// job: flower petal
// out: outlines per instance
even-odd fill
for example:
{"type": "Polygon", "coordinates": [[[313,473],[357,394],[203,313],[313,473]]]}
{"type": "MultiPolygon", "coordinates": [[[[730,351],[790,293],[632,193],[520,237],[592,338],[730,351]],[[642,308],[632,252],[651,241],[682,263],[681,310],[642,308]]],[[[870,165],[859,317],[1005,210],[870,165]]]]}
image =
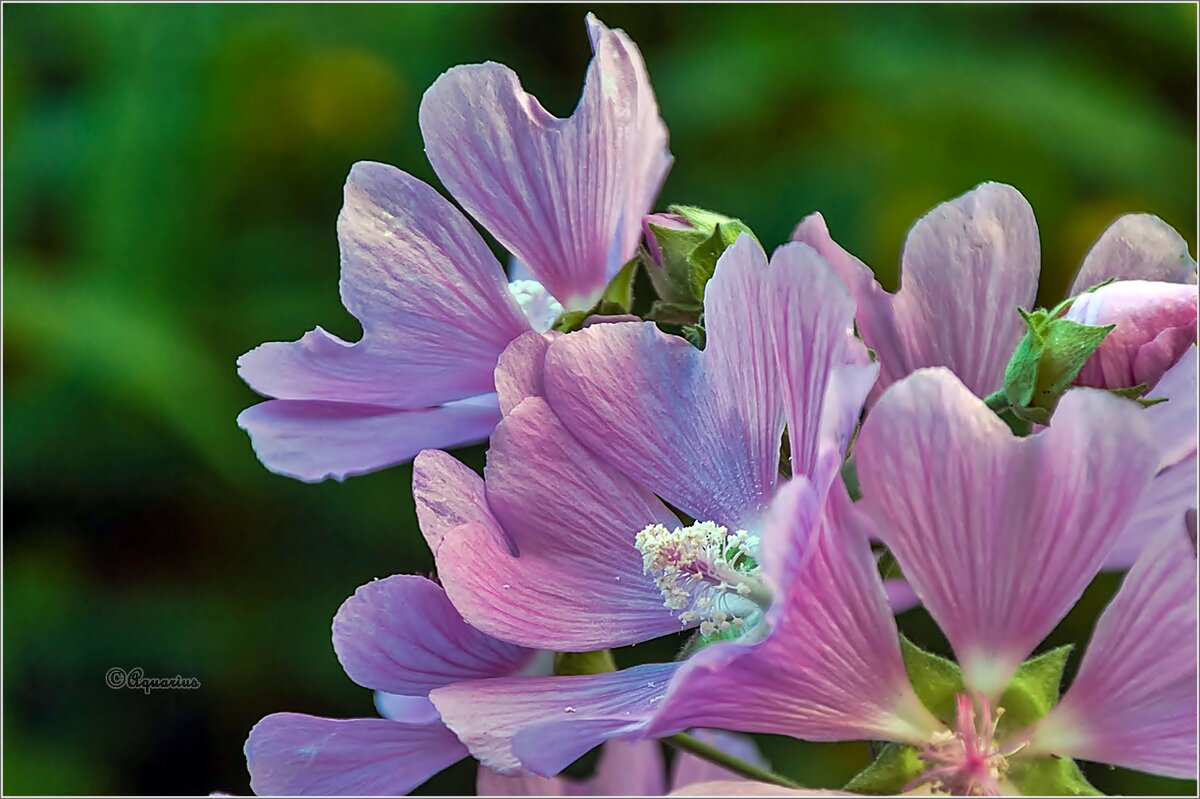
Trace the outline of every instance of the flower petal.
{"type": "Polygon", "coordinates": [[[748,781],[723,780],[692,784],[672,791],[668,796],[719,797],[802,797],[825,796],[859,796],[856,794],[835,790],[802,788],[789,788],[773,784],[748,781]]]}
{"type": "Polygon", "coordinates": [[[533,396],[544,396],[543,372],[546,353],[552,340],[562,334],[554,333],[542,334],[531,332],[518,337],[501,353],[495,373],[495,384],[502,414],[506,415],[526,398],[533,396]]]}
{"type": "Polygon", "coordinates": [[[588,18],[594,53],[579,105],[570,119],[553,118],[522,86],[514,71],[495,63],[455,67],[444,74],[427,90],[420,107],[420,123],[430,161],[446,188],[570,310],[588,308],[597,300],[608,280],[636,251],[641,216],[648,211],[670,165],[665,126],[661,122],[640,54],[628,37],[588,18]]]}
{"type": "Polygon", "coordinates": [[[1119,591],[1100,618],[1074,680],[1060,704],[1040,722],[1033,737],[1032,751],[1102,762],[1183,779],[1197,778],[1197,569],[1195,531],[1187,531],[1181,519],[1160,532],[1127,575],[1119,591]]]}
{"type": "MultiPolygon", "coordinates": [[[[813,741],[873,739],[922,742],[938,725],[916,698],[905,671],[895,624],[859,514],[840,485],[835,486],[807,563],[794,577],[785,595],[770,607],[767,618],[771,628],[765,639],[755,643],[734,642],[710,645],[684,662],[648,731],[657,737],[696,726],[787,735],[813,741]]],[[[780,517],[773,514],[767,518],[774,524],[780,517]]]]}
{"type": "Polygon", "coordinates": [[[343,402],[292,400],[270,400],[247,408],[238,417],[237,424],[250,435],[257,456],[270,471],[308,482],[317,482],[330,478],[340,480],[407,461],[426,448],[454,447],[487,439],[500,417],[494,393],[434,407],[412,410],[343,402]]]}
{"type": "Polygon", "coordinates": [[[571,433],[593,452],[695,519],[711,521],[733,528],[746,522],[766,507],[777,479],[783,412],[776,381],[770,329],[761,314],[766,286],[766,256],[752,238],[744,235],[722,255],[706,291],[705,311],[708,345],[700,352],[682,339],[662,333],[651,322],[596,325],[553,341],[547,354],[544,378],[548,400],[571,433]]]}
{"type": "Polygon", "coordinates": [[[770,262],[766,312],[770,318],[788,422],[792,474],[809,476],[822,497],[839,470],[867,396],[878,375],[878,365],[870,361],[862,345],[853,335],[855,304],[853,296],[830,265],[811,246],[795,243],[777,249],[770,262]]]}
{"type": "MultiPolygon", "coordinates": [[[[671,790],[676,791],[687,786],[702,783],[728,780],[742,783],[747,779],[734,774],[723,767],[686,752],[680,752],[673,765],[671,783],[671,790]]],[[[697,730],[690,733],[696,738],[744,762],[766,770],[770,770],[770,765],[759,751],[754,741],[750,737],[717,730],[697,730]]]]}
{"type": "Polygon", "coordinates": [[[1148,540],[1183,516],[1188,509],[1197,507],[1198,480],[1197,475],[1197,350],[1194,346],[1163,378],[1148,396],[1168,400],[1145,409],[1144,413],[1151,426],[1155,443],[1159,447],[1160,457],[1159,471],[1139,501],[1133,517],[1104,565],[1108,569],[1126,569],[1135,561],[1148,540]]]}
{"type": "Polygon", "coordinates": [[[1091,248],[1073,282],[1070,295],[1078,294],[1108,279],[1157,281],[1195,284],[1197,280],[1196,261],[1189,255],[1187,242],[1170,226],[1158,217],[1146,214],[1129,214],[1119,218],[1104,232],[1091,248]]]}
{"type": "Polygon", "coordinates": [[[454,207],[424,183],[389,165],[361,161],[354,166],[345,186],[345,202],[337,224],[342,253],[341,295],[345,306],[363,326],[363,339],[352,345],[317,328],[295,342],[267,342],[238,359],[239,375],[258,393],[278,399],[335,401],[400,408],[420,408],[493,391],[492,372],[501,350],[530,327],[509,292],[504,272],[480,236],[454,207]]]}
{"type": "Polygon", "coordinates": [[[431,710],[425,716],[408,723],[382,719],[328,719],[293,713],[278,713],[265,717],[252,730],[244,747],[253,790],[257,795],[340,795],[387,796],[404,795],[428,778],[467,755],[466,749],[431,710]]]}
{"type": "Polygon", "coordinates": [[[904,245],[901,289],[890,296],[871,278],[864,265],[833,242],[821,218],[812,216],[801,223],[792,238],[809,244],[826,257],[849,285],[858,305],[857,324],[864,342],[877,353],[881,371],[875,394],[918,368],[946,365],[979,397],[999,389],[1007,362],[1025,327],[1015,308],[1033,306],[1041,266],[1037,227],[1029,204],[1012,186],[986,182],[968,193],[933,209],[915,224],[904,245]]]}
{"type": "MultiPolygon", "coordinates": [[[[413,498],[420,528],[432,552],[436,552],[442,540],[449,531],[465,524],[478,523],[499,529],[487,505],[483,480],[476,472],[452,456],[439,450],[424,450],[418,454],[413,463],[413,498]]],[[[505,535],[501,532],[499,542],[515,553],[505,535]]]]}
{"type": "Polygon", "coordinates": [[[1145,384],[1153,388],[1161,378],[1195,343],[1197,332],[1197,307],[1200,294],[1195,286],[1169,283],[1131,280],[1108,284],[1092,292],[1083,294],[1073,302],[1065,317],[1082,324],[1100,326],[1116,324],[1083,366],[1076,380],[1076,384],[1110,389],[1125,388],[1145,384]]]}
{"type": "Polygon", "coordinates": [[[339,660],[350,678],[364,687],[402,695],[424,695],[434,688],[456,681],[513,675],[528,665],[535,652],[488,637],[467,624],[450,602],[442,588],[430,580],[415,575],[398,575],[364,584],[341,607],[333,620],[333,644],[339,660]]]}
{"type": "Polygon", "coordinates": [[[486,494],[490,508],[515,545],[519,557],[514,557],[497,545],[496,533],[484,524],[468,524],[447,534],[436,554],[439,574],[453,603],[473,626],[509,642],[559,651],[587,651],[639,642],[683,629],[679,621],[664,607],[661,592],[643,571],[641,556],[634,544],[636,533],[651,523],[674,527],[680,523],[660,501],[591,455],[563,427],[545,401],[537,397],[526,399],[505,418],[493,435],[486,474],[486,494]]]}
{"type": "Polygon", "coordinates": [[[1156,458],[1145,419],[1136,403],[1093,389],[1074,389],[1063,398],[1048,429],[1026,438],[1015,438],[1007,426],[947,370],[921,370],[890,389],[878,402],[860,431],[855,452],[866,510],[876,524],[875,532],[894,554],[913,589],[945,633],[959,658],[967,685],[993,698],[1003,691],[1016,668],[1071,607],[1107,557],[1153,473],[1156,458]]]}
{"type": "Polygon", "coordinates": [[[612,673],[582,676],[505,678],[458,683],[434,690],[430,697],[443,719],[483,764],[505,774],[524,768],[550,777],[605,740],[634,733],[644,725],[678,664],[645,664],[612,673]],[[531,734],[514,750],[514,738],[523,730],[531,734]]]}

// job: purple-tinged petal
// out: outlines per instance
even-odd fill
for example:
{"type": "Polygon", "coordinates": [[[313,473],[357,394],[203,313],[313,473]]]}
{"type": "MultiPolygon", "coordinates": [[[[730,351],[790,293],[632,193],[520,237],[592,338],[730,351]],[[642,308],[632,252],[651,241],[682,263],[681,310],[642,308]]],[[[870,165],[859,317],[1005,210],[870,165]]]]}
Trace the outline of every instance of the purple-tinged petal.
{"type": "Polygon", "coordinates": [[[1189,255],[1187,242],[1172,228],[1158,217],[1146,214],[1129,214],[1119,218],[1104,232],[1091,248],[1073,282],[1070,295],[1078,294],[1108,279],[1158,281],[1174,283],[1197,283],[1196,261],[1189,255]]]}
{"type": "Polygon", "coordinates": [[[1094,389],[1076,389],[1065,395],[1048,430],[1025,438],[1015,438],[1007,426],[946,369],[920,370],[888,390],[867,418],[854,447],[865,507],[874,522],[876,534],[894,554],[913,589],[945,633],[959,658],[967,685],[995,699],[1004,689],[1016,668],[1071,607],[1107,557],[1154,472],[1156,456],[1141,408],[1131,401],[1094,389]]]}
{"type": "MultiPolygon", "coordinates": [[[[716,764],[686,752],[681,752],[673,764],[670,786],[673,792],[690,785],[719,781],[729,781],[744,782],[746,778],[741,777],[716,764]]],[[[770,770],[770,765],[759,751],[753,740],[749,737],[717,730],[698,730],[691,733],[696,738],[744,762],[765,770],[770,770]]]]}
{"type": "Polygon", "coordinates": [[[817,532],[808,563],[793,578],[785,596],[777,600],[766,614],[771,629],[762,641],[715,644],[699,651],[682,665],[648,732],[657,737],[697,726],[786,735],[813,741],[876,739],[921,743],[938,725],[913,692],[902,661],[897,630],[859,514],[840,485],[835,485],[821,529],[817,532]]]}
{"type": "Polygon", "coordinates": [[[572,434],[593,452],[692,517],[736,528],[766,508],[777,478],[783,419],[769,326],[762,317],[767,267],[765,254],[750,236],[742,236],[720,259],[705,295],[707,347],[701,352],[682,339],[662,333],[651,322],[596,325],[553,341],[547,354],[544,375],[547,398],[572,434]]]}
{"type": "Polygon", "coordinates": [[[1064,317],[1082,324],[1100,326],[1116,324],[1085,364],[1076,379],[1076,384],[1111,389],[1126,388],[1143,384],[1154,387],[1165,373],[1194,345],[1197,333],[1197,307],[1200,294],[1194,285],[1141,281],[1123,281],[1102,286],[1094,292],[1082,294],[1073,303],[1064,317]]]}
{"type": "Polygon", "coordinates": [[[586,794],[592,796],[637,796],[646,797],[661,796],[666,793],[665,764],[660,744],[653,740],[635,741],[610,741],[603,746],[594,777],[586,782],[586,794]]]}
{"type": "Polygon", "coordinates": [[[884,586],[892,612],[898,614],[904,612],[920,605],[920,600],[909,584],[904,579],[885,579],[884,586]]]}
{"type": "Polygon", "coordinates": [[[803,220],[792,238],[809,244],[826,257],[849,285],[858,304],[857,323],[863,341],[877,353],[881,371],[874,395],[916,369],[931,366],[948,366],[977,396],[986,396],[1000,387],[1007,362],[1025,327],[1015,308],[1033,306],[1041,266],[1037,227],[1029,204],[1013,187],[987,182],[964,195],[937,207],[920,219],[908,235],[903,253],[901,289],[893,296],[884,292],[863,264],[834,243],[819,215],[803,220]]]}
{"type": "Polygon", "coordinates": [[[1102,762],[1183,779],[1197,778],[1197,568],[1195,535],[1180,520],[1159,534],[1126,576],[1120,590],[1100,618],[1074,680],[1060,704],[1038,724],[1032,742],[1032,751],[1102,762]]]}
{"type": "Polygon", "coordinates": [[[878,375],[878,364],[871,363],[862,345],[853,335],[855,304],[853,296],[827,261],[809,246],[793,242],[778,249],[770,261],[766,313],[770,317],[787,417],[793,474],[809,476],[821,497],[837,474],[867,396],[878,375]]]}
{"type": "Polygon", "coordinates": [[[581,676],[505,678],[459,683],[434,690],[429,696],[446,723],[483,764],[502,773],[512,773],[523,768],[550,777],[605,740],[636,734],[645,724],[679,664],[649,664],[606,674],[581,676]],[[524,740],[513,742],[520,732],[524,740]]]}
{"type": "Polygon", "coordinates": [[[451,600],[471,625],[509,642],[559,651],[587,651],[639,642],[683,629],[678,619],[664,607],[661,592],[643,571],[642,558],[634,543],[637,532],[654,523],[673,528],[680,522],[658,499],[588,453],[565,429],[543,399],[527,398],[504,419],[493,436],[486,472],[486,498],[495,517],[511,538],[519,555],[514,557],[498,545],[495,531],[482,524],[466,525],[447,534],[436,554],[439,574],[451,600]]]}
{"type": "Polygon", "coordinates": [[[556,333],[542,334],[531,332],[518,337],[501,353],[495,373],[495,382],[501,413],[506,415],[526,398],[544,396],[543,372],[546,353],[552,340],[561,334],[556,333]]]}
{"type": "Polygon", "coordinates": [[[345,186],[345,202],[337,224],[342,253],[341,300],[363,327],[363,339],[352,345],[317,328],[295,343],[267,342],[239,358],[239,375],[257,392],[277,399],[334,401],[399,408],[421,408],[492,391],[492,372],[501,350],[529,326],[509,292],[504,272],[480,236],[453,206],[425,184],[393,167],[362,161],[354,166],[345,186]]]}
{"type": "Polygon", "coordinates": [[[253,791],[259,795],[333,795],[392,796],[406,794],[425,780],[468,754],[466,749],[431,710],[408,723],[383,719],[328,719],[293,713],[278,713],[265,717],[252,730],[244,747],[253,791]]]}
{"type": "Polygon", "coordinates": [[[668,796],[717,797],[802,797],[825,796],[861,796],[857,794],[834,790],[803,788],[789,788],[773,784],[748,781],[724,780],[693,784],[672,791],[668,796]]]}
{"type": "Polygon", "coordinates": [[[639,52],[627,36],[588,18],[594,53],[579,105],[569,119],[556,119],[525,91],[513,70],[495,63],[459,66],[443,74],[426,92],[420,107],[420,124],[430,161],[446,188],[569,309],[589,308],[599,297],[608,280],[636,251],[641,216],[648,211],[671,162],[666,146],[666,136],[639,52]]]}
{"type": "Polygon", "coordinates": [[[1171,368],[1148,396],[1168,400],[1145,409],[1144,413],[1151,426],[1154,440],[1160,451],[1160,469],[1139,501],[1133,517],[1105,563],[1105,569],[1124,569],[1132,565],[1147,542],[1160,531],[1172,525],[1189,509],[1197,507],[1197,494],[1200,487],[1197,472],[1197,368],[1198,364],[1197,351],[1194,346],[1175,366],[1171,368]]]}
{"type": "Polygon", "coordinates": [[[501,417],[494,393],[429,408],[406,410],[366,404],[311,400],[270,400],[247,408],[238,416],[237,424],[250,435],[257,456],[270,471],[307,482],[317,482],[330,478],[338,480],[408,461],[423,449],[459,446],[486,440],[501,417]]]}
{"type": "MultiPolygon", "coordinates": [[[[442,540],[449,531],[466,524],[478,523],[500,531],[488,507],[482,478],[471,469],[447,453],[437,450],[425,450],[418,454],[413,463],[413,496],[420,528],[432,553],[436,552],[442,540]]],[[[499,532],[498,542],[511,551],[515,551],[503,533],[499,532]]]]}
{"type": "Polygon", "coordinates": [[[557,796],[561,797],[586,795],[580,782],[571,780],[560,776],[548,777],[526,773],[517,773],[510,775],[505,775],[481,765],[478,771],[476,781],[476,794],[481,797],[488,796],[557,796]]]}
{"type": "Polygon", "coordinates": [[[398,575],[364,584],[341,606],[333,621],[333,647],[348,676],[361,686],[394,694],[424,695],[434,688],[457,681],[513,675],[527,666],[536,652],[499,641],[469,626],[450,602],[441,586],[425,578],[411,575],[398,575]]]}

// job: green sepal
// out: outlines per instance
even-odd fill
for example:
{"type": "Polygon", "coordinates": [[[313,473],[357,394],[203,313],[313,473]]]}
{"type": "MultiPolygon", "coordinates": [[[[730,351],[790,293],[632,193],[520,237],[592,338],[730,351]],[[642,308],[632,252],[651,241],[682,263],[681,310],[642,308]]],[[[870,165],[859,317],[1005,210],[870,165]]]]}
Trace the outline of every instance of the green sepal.
{"type": "Polygon", "coordinates": [[[1018,344],[1006,368],[1003,391],[1009,407],[1023,407],[1029,404],[1032,399],[1037,383],[1038,366],[1045,350],[1045,337],[1042,329],[1046,316],[1044,311],[1035,311],[1031,314],[1018,306],[1018,312],[1027,325],[1027,332],[1018,344]]]}
{"type": "Polygon", "coordinates": [[[742,221],[710,211],[692,206],[669,206],[668,212],[684,219],[691,227],[682,229],[662,227],[650,223],[646,226],[657,243],[661,256],[661,264],[653,262],[648,253],[644,255],[648,273],[662,299],[672,304],[684,304],[703,300],[706,285],[715,270],[715,264],[724,250],[734,243],[741,233],[754,234],[742,221]]]}
{"type": "Polygon", "coordinates": [[[593,311],[589,310],[580,310],[566,311],[556,320],[552,326],[553,330],[564,333],[568,333],[576,331],[582,328],[584,322],[593,311]]]}
{"type": "Polygon", "coordinates": [[[1000,733],[1017,732],[1028,727],[1042,718],[1058,703],[1064,669],[1073,648],[1073,644],[1067,644],[1025,661],[1016,672],[997,704],[1005,710],[999,726],[1000,733]]]}
{"type": "Polygon", "coordinates": [[[700,317],[703,307],[695,303],[674,303],[660,300],[655,302],[646,316],[647,320],[666,324],[685,325],[696,324],[700,317]]]}
{"type": "Polygon", "coordinates": [[[1143,395],[1149,390],[1148,384],[1143,383],[1131,387],[1116,389],[1108,389],[1111,393],[1137,402],[1144,408],[1151,407],[1168,401],[1167,397],[1147,398],[1143,395]]]}
{"type": "Polygon", "coordinates": [[[901,635],[900,640],[902,658],[911,683],[918,697],[931,713],[950,727],[954,729],[956,718],[956,695],[964,691],[962,674],[958,665],[947,659],[922,649],[901,635]]]}
{"type": "Polygon", "coordinates": [[[841,467],[840,474],[849,496],[851,500],[857,502],[862,496],[861,486],[857,471],[855,460],[851,457],[846,459],[841,467]]]}
{"type": "Polygon", "coordinates": [[[1038,367],[1038,377],[1035,395],[1031,404],[1052,410],[1061,394],[1069,387],[1084,365],[1115,325],[1099,326],[1084,325],[1067,319],[1055,319],[1048,323],[1045,332],[1045,351],[1038,367]]]}
{"type": "Polygon", "coordinates": [[[639,263],[639,259],[635,257],[625,264],[610,281],[596,307],[600,315],[613,315],[628,314],[633,306],[633,288],[639,263]]]}
{"type": "Polygon", "coordinates": [[[927,766],[919,759],[917,749],[911,746],[895,743],[888,743],[873,762],[848,782],[844,787],[844,791],[872,795],[896,795],[902,793],[907,785],[919,777],[927,770],[927,766]]]}
{"type": "Polygon", "coordinates": [[[1018,756],[1009,761],[1010,767],[1006,779],[1019,789],[1022,796],[1103,796],[1103,793],[1090,784],[1075,761],[1069,758],[1046,757],[1030,759],[1018,756]]]}
{"type": "Polygon", "coordinates": [[[573,676],[601,674],[616,671],[616,665],[610,650],[606,649],[581,653],[563,652],[556,652],[554,656],[553,665],[555,676],[573,676]]]}
{"type": "Polygon", "coordinates": [[[698,349],[703,350],[706,345],[706,331],[702,324],[697,324],[693,325],[687,325],[683,327],[681,332],[686,340],[698,349]]]}
{"type": "Polygon", "coordinates": [[[737,220],[727,220],[716,224],[711,235],[699,244],[688,256],[689,272],[689,284],[693,296],[702,301],[704,297],[707,284],[714,274],[717,262],[725,250],[734,243],[742,233],[753,234],[744,224],[737,220]]]}
{"type": "Polygon", "coordinates": [[[998,411],[1007,410],[1021,420],[1048,425],[1053,411],[1062,395],[1070,386],[1086,362],[1115,325],[1101,326],[1085,325],[1059,316],[1071,302],[1067,300],[1049,311],[1042,309],[1029,312],[1021,308],[1017,309],[1026,325],[1026,333],[1018,344],[1006,367],[1004,378],[1003,397],[1008,407],[1003,409],[996,407],[1000,398],[995,395],[989,397],[989,405],[998,411]]]}

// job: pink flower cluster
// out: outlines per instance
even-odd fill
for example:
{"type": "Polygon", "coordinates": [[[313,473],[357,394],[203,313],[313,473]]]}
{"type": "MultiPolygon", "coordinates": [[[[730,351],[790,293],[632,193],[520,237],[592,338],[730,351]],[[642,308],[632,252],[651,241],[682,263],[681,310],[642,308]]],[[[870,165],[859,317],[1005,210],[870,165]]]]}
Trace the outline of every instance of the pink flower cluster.
{"type": "MultiPolygon", "coordinates": [[[[702,294],[703,347],[627,313],[555,332],[562,314],[595,309],[611,280],[634,258],[662,260],[660,242],[641,236],[672,158],[642,57],[626,35],[587,18],[594,55],[574,116],[552,118],[503,65],[457,66],[425,92],[419,117],[430,161],[444,186],[515,258],[508,276],[467,218],[431,187],[393,167],[363,162],[352,168],[339,221],[343,304],[362,323],[363,338],[351,344],[317,328],[292,343],[266,343],[239,359],[240,376],[267,399],[238,417],[266,468],[303,480],[339,479],[411,460],[419,524],[437,563],[437,581],[403,574],[364,584],[335,615],[332,644],[349,678],[375,692],[381,718],[336,720],[283,712],[261,720],[245,744],[252,785],[257,794],[401,795],[468,754],[480,761],[480,794],[570,795],[785,792],[688,755],[668,775],[657,740],[694,730],[770,733],[811,741],[892,741],[919,764],[907,788],[968,795],[1016,793],[1039,764],[1081,758],[1179,778],[1196,779],[1197,581],[1197,267],[1180,235],[1154,216],[1125,215],[1102,234],[1079,268],[1064,317],[1084,325],[1114,325],[1057,403],[1050,423],[1019,437],[985,400],[1004,387],[1006,366],[1026,331],[1018,308],[1033,310],[1041,256],[1032,208],[1014,188],[989,182],[928,212],[907,236],[899,292],[884,292],[868,267],[836,243],[817,213],[770,255],[746,232],[724,249],[702,294]],[[1004,715],[1023,666],[1102,569],[1129,570],[1087,644],[1066,692],[1030,719],[1004,715]],[[933,706],[911,673],[893,613],[918,601],[946,635],[962,681],[949,707],[933,706]],[[696,629],[685,658],[598,673],[563,673],[550,653],[590,653],[647,641],[696,629]],[[442,450],[488,440],[483,477],[442,450]],[[600,765],[590,781],[561,776],[562,769],[603,743],[600,765]],[[881,580],[878,559],[885,550],[904,579],[881,580]],[[1141,385],[1142,402],[1119,394],[1141,385]]],[[[747,738],[725,733],[695,734],[739,761],[769,768],[747,738]]]]}

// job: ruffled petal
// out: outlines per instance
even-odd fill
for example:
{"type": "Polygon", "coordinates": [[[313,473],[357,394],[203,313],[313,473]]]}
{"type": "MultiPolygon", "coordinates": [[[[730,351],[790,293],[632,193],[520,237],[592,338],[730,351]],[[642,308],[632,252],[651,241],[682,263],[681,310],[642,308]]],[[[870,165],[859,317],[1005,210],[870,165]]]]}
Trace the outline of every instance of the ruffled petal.
{"type": "Polygon", "coordinates": [[[1040,252],[1037,229],[1031,206],[1012,186],[986,182],[967,194],[936,207],[915,224],[904,245],[901,289],[893,296],[883,291],[862,264],[833,242],[820,216],[807,218],[792,235],[794,239],[810,244],[831,262],[853,291],[858,306],[857,323],[862,340],[877,353],[881,371],[875,394],[919,367],[948,366],[977,396],[985,396],[1000,387],[1007,362],[1025,327],[1015,308],[1030,308],[1035,300],[1040,268],[1040,252]]]}
{"type": "Polygon", "coordinates": [[[569,119],[556,119],[525,91],[514,71],[495,63],[454,67],[440,77],[426,92],[420,107],[420,123],[430,161],[446,188],[570,310],[591,307],[609,279],[636,251],[641,216],[648,211],[670,165],[665,126],[661,122],[640,54],[627,36],[588,18],[594,53],[578,108],[569,119]]]}
{"type": "MultiPolygon", "coordinates": [[[[721,766],[686,752],[680,752],[673,765],[670,786],[673,792],[693,784],[723,781],[746,782],[746,778],[734,774],[721,766]]],[[[698,730],[691,733],[696,738],[744,762],[766,770],[770,770],[770,765],[759,751],[753,740],[749,737],[717,730],[698,730]]]]}
{"type": "Polygon", "coordinates": [[[341,300],[363,327],[363,339],[352,345],[317,328],[294,343],[271,342],[246,353],[238,361],[239,375],[258,393],[278,399],[335,401],[400,408],[420,408],[493,391],[492,373],[501,350],[530,327],[509,292],[503,270],[479,235],[455,208],[429,186],[392,166],[362,161],[354,166],[345,187],[345,202],[337,224],[342,253],[341,300]]]}
{"type": "Polygon", "coordinates": [[[735,642],[711,645],[684,662],[648,731],[657,737],[697,726],[778,734],[816,741],[871,739],[922,742],[938,725],[914,694],[903,665],[896,627],[859,514],[840,485],[835,487],[807,564],[794,576],[786,594],[767,611],[770,629],[765,639],[755,643],[735,642]]]}
{"type": "Polygon", "coordinates": [[[793,243],[777,249],[770,262],[766,313],[770,318],[788,424],[792,474],[809,476],[821,497],[836,477],[867,396],[878,375],[878,365],[870,361],[862,345],[853,335],[855,304],[853,296],[827,261],[808,245],[793,243]]]}
{"type": "Polygon", "coordinates": [[[259,795],[335,795],[392,796],[405,794],[436,773],[467,755],[467,750],[444,725],[427,701],[428,713],[408,723],[382,719],[328,719],[293,713],[279,713],[265,717],[252,730],[244,747],[253,791],[259,795]]]}
{"type": "Polygon", "coordinates": [[[317,482],[330,478],[338,480],[408,461],[423,449],[455,447],[486,440],[501,417],[495,395],[489,394],[428,408],[405,410],[374,405],[312,400],[270,400],[247,408],[238,417],[237,424],[250,435],[257,456],[270,471],[307,482],[317,482]]]}
{"type": "Polygon", "coordinates": [[[605,740],[637,734],[661,698],[678,663],[645,665],[606,674],[582,676],[506,678],[458,683],[434,690],[430,697],[443,719],[483,764],[502,773],[512,773],[523,768],[538,774],[552,776],[605,740]],[[513,743],[520,732],[521,740],[513,743]]]}
{"type": "Polygon", "coordinates": [[[1076,384],[1111,389],[1126,388],[1143,384],[1154,387],[1165,373],[1194,345],[1197,333],[1197,307],[1200,294],[1194,285],[1141,281],[1124,281],[1105,285],[1093,292],[1083,294],[1073,302],[1065,317],[1082,324],[1100,326],[1116,324],[1085,364],[1076,379],[1076,384]]]}
{"type": "Polygon", "coordinates": [[[552,340],[562,334],[554,333],[541,334],[531,331],[514,340],[501,354],[495,373],[495,384],[502,414],[506,415],[526,398],[533,396],[544,396],[543,372],[546,353],[552,340]]]}
{"type": "Polygon", "coordinates": [[[706,291],[705,314],[708,343],[703,352],[647,322],[597,325],[555,340],[547,353],[544,377],[548,400],[574,436],[606,461],[695,519],[712,521],[734,528],[756,516],[768,503],[777,478],[783,419],[769,326],[761,314],[767,282],[765,254],[750,236],[742,236],[720,259],[706,291]]]}
{"type": "Polygon", "coordinates": [[[1195,528],[1189,532],[1181,520],[1158,535],[1130,571],[1120,589],[1099,620],[1075,678],[1060,704],[1038,724],[1032,743],[1032,751],[1102,762],[1183,779],[1197,779],[1197,570],[1195,528]]]}
{"type": "MultiPolygon", "coordinates": [[[[483,479],[474,471],[447,453],[437,450],[425,450],[418,454],[413,463],[413,498],[420,528],[432,552],[436,552],[442,540],[449,531],[466,524],[478,523],[500,531],[487,505],[483,479]]],[[[516,552],[501,530],[498,542],[511,551],[516,552]]]]}
{"type": "Polygon", "coordinates": [[[1073,282],[1070,295],[1078,294],[1108,279],[1157,281],[1195,284],[1197,280],[1196,262],[1189,253],[1187,243],[1172,227],[1156,216],[1145,214],[1129,214],[1119,218],[1104,232],[1091,248],[1073,282]]]}
{"type": "Polygon", "coordinates": [[[642,558],[634,543],[637,532],[651,524],[677,527],[680,521],[649,492],[637,486],[589,453],[566,431],[544,399],[528,398],[505,418],[493,436],[486,474],[486,492],[489,506],[520,554],[515,558],[497,544],[497,533],[483,524],[466,525],[447,534],[436,554],[439,574],[451,600],[470,624],[502,639],[527,646],[566,651],[587,651],[639,642],[683,629],[679,621],[664,607],[661,592],[643,572],[642,558]]]}
{"type": "Polygon", "coordinates": [[[1197,474],[1197,368],[1198,364],[1197,351],[1194,346],[1163,378],[1148,396],[1168,400],[1145,409],[1144,415],[1150,423],[1155,441],[1160,453],[1159,471],[1139,501],[1133,517],[1106,562],[1105,569],[1124,569],[1132,565],[1147,542],[1159,532],[1177,522],[1189,508],[1197,508],[1197,494],[1200,489],[1197,474]]]}
{"type": "Polygon", "coordinates": [[[424,695],[434,688],[458,681],[512,675],[528,665],[535,652],[497,640],[469,626],[450,602],[442,588],[427,578],[410,575],[398,575],[364,584],[341,606],[333,621],[333,647],[348,677],[364,687],[402,695],[424,695]]]}
{"type": "Polygon", "coordinates": [[[1007,426],[947,370],[923,370],[898,383],[880,399],[864,424],[856,444],[856,460],[866,509],[875,523],[875,532],[894,554],[913,589],[945,633],[959,658],[967,685],[994,698],[1003,691],[1016,668],[1071,607],[1103,563],[1153,474],[1157,460],[1142,411],[1135,403],[1094,389],[1077,389],[1065,395],[1048,430],[1025,438],[1015,438],[1007,426]]]}

